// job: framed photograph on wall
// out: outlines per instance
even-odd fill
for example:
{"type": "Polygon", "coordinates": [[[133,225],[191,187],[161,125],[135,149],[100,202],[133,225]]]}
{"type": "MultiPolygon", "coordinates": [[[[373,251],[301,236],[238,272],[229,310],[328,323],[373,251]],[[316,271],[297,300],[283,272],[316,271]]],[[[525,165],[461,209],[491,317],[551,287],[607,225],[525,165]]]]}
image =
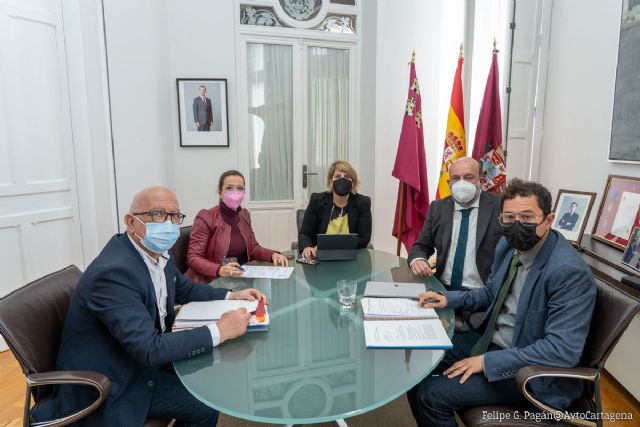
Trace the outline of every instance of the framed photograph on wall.
{"type": "Polygon", "coordinates": [[[628,240],[633,228],[639,225],[640,220],[639,216],[640,202],[640,178],[614,175],[609,175],[592,234],[593,237],[614,247],[624,250],[628,244],[628,240]]]}
{"type": "Polygon", "coordinates": [[[560,233],[568,240],[576,244],[579,244],[585,229],[593,203],[597,193],[560,189],[554,206],[555,219],[552,228],[560,233]]]}
{"type": "Polygon", "coordinates": [[[640,227],[634,227],[629,239],[629,242],[623,254],[622,263],[636,270],[640,271],[640,227]]]}
{"type": "Polygon", "coordinates": [[[640,108],[640,87],[637,83],[638,69],[640,65],[640,19],[640,5],[637,0],[622,0],[622,10],[614,97],[613,116],[609,152],[609,161],[628,163],[640,163],[640,123],[637,119],[637,112],[640,108]]]}
{"type": "Polygon", "coordinates": [[[227,79],[214,79],[176,78],[178,99],[180,142],[180,147],[229,147],[228,117],[227,84],[227,79]]]}

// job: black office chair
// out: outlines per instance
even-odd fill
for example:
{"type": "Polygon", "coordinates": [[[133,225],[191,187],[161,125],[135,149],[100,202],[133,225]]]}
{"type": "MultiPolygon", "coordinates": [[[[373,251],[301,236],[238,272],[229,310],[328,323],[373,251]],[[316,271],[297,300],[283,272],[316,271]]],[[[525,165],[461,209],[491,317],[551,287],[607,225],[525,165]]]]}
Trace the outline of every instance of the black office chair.
{"type": "MultiPolygon", "coordinates": [[[[303,222],[304,217],[306,210],[304,209],[298,209],[296,212],[296,221],[297,231],[299,232],[303,222]]],[[[291,250],[295,252],[298,248],[298,243],[299,242],[295,241],[291,243],[291,250]]]]}
{"type": "Polygon", "coordinates": [[[190,238],[190,233],[193,226],[185,226],[180,228],[180,235],[178,239],[174,245],[169,251],[172,258],[179,272],[183,274],[187,271],[188,267],[187,260],[188,250],[190,238]]]}
{"type": "MultiPolygon", "coordinates": [[[[0,332],[20,365],[26,378],[26,394],[25,398],[23,427],[31,426],[30,414],[32,397],[36,404],[40,404],[51,397],[54,384],[73,384],[93,387],[97,392],[98,397],[91,405],[65,417],[38,424],[49,427],[60,427],[75,423],[95,411],[106,400],[111,388],[111,381],[101,373],[93,371],[55,371],[55,365],[64,324],[71,297],[82,274],[78,268],[73,265],[34,281],[0,299],[0,332]]],[[[171,420],[147,420],[143,427],[166,427],[171,420]]]]}

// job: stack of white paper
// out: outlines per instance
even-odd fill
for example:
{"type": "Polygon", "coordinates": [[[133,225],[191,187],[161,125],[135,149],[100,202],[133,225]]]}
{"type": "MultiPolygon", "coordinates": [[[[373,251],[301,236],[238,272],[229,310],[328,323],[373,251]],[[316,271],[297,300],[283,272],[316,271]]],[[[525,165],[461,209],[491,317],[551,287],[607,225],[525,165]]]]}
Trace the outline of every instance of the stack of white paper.
{"type": "MultiPolygon", "coordinates": [[[[215,300],[211,301],[192,302],[183,305],[177,316],[173,329],[174,331],[194,328],[211,324],[217,322],[224,313],[241,308],[245,308],[250,313],[254,312],[258,306],[258,301],[234,300],[215,300]]],[[[254,315],[251,316],[248,331],[252,331],[267,330],[270,321],[267,308],[265,306],[265,314],[261,317],[254,315]]]]}
{"type": "Polygon", "coordinates": [[[363,298],[361,302],[365,319],[364,324],[365,339],[367,348],[405,348],[428,349],[446,349],[451,348],[452,344],[443,327],[434,309],[420,307],[415,300],[396,298],[363,298]]]}

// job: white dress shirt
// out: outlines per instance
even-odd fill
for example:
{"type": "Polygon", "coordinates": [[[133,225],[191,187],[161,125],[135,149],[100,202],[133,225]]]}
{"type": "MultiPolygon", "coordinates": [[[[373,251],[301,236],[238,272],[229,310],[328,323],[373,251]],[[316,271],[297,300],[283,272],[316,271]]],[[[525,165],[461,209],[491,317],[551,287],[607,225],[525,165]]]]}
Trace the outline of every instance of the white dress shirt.
{"type": "MultiPolygon", "coordinates": [[[[467,208],[473,208],[469,216],[468,233],[462,283],[462,287],[468,289],[483,287],[484,283],[479,274],[476,262],[476,248],[477,226],[479,203],[480,196],[467,208]]],[[[462,217],[461,211],[466,208],[454,201],[454,210],[452,228],[451,244],[449,250],[445,267],[440,277],[441,281],[446,284],[450,284],[453,266],[462,217]]]]}
{"type": "MultiPolygon", "coordinates": [[[[156,295],[156,299],[161,328],[163,334],[166,328],[165,324],[165,320],[167,313],[167,288],[164,270],[170,257],[169,252],[164,252],[157,261],[145,251],[128,235],[129,239],[144,261],[149,271],[156,295]]],[[[216,324],[209,324],[208,327],[210,331],[214,348],[220,343],[220,333],[216,324]]],[[[225,299],[230,297],[228,292],[225,299]]]]}

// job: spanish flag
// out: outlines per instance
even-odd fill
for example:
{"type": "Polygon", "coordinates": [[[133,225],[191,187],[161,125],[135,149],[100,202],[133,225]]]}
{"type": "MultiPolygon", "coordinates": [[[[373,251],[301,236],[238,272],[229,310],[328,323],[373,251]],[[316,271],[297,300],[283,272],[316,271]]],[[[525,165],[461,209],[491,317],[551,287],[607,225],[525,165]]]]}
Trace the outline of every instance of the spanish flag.
{"type": "Polygon", "coordinates": [[[440,174],[436,195],[436,200],[447,197],[451,194],[448,182],[450,164],[457,159],[466,156],[466,139],[464,125],[464,118],[463,95],[461,75],[463,62],[462,49],[461,44],[459,58],[453,84],[450,109],[449,109],[442,164],[440,174]]]}

